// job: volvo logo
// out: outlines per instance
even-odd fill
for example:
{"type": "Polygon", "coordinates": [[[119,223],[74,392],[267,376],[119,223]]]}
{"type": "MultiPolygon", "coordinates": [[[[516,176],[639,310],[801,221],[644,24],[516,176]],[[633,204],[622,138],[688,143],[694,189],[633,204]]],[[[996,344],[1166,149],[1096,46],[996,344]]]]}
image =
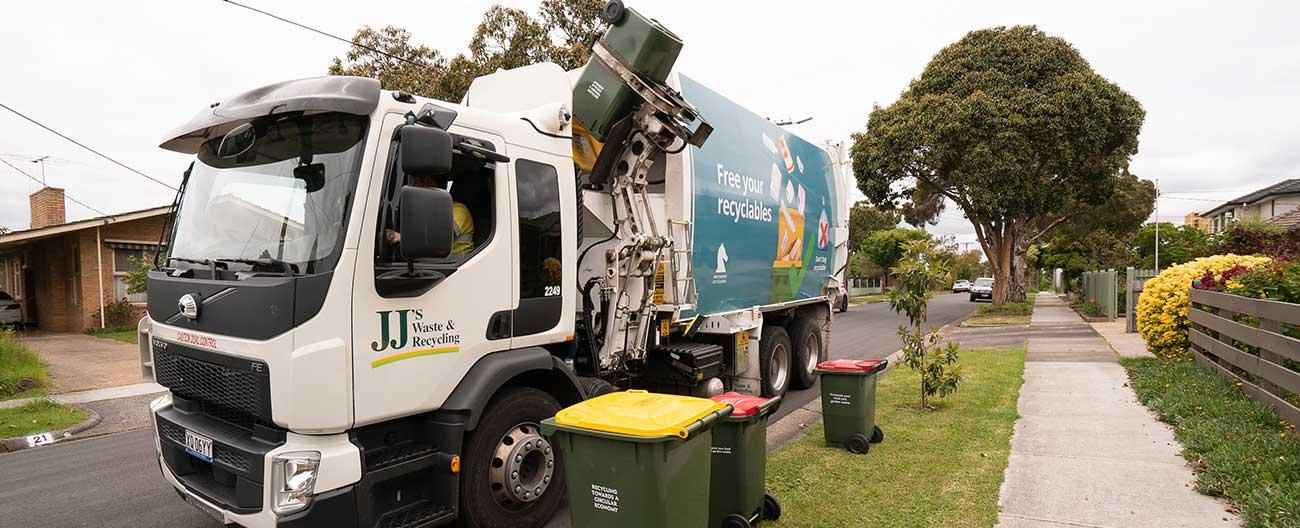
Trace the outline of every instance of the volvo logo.
{"type": "Polygon", "coordinates": [[[199,299],[193,294],[185,294],[178,299],[178,309],[180,313],[190,320],[196,320],[199,314],[199,299]]]}

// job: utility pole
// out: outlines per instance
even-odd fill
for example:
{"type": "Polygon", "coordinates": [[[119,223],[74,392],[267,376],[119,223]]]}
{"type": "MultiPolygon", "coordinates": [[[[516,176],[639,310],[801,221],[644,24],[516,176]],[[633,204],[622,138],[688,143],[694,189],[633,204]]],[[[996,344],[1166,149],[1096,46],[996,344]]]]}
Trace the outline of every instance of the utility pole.
{"type": "Polygon", "coordinates": [[[32,163],[39,163],[41,170],[41,179],[42,185],[48,187],[46,182],[45,171],[45,162],[51,157],[47,155],[31,160],[32,163]]]}
{"type": "Polygon", "coordinates": [[[1158,177],[1155,182],[1156,186],[1155,219],[1155,243],[1154,256],[1155,270],[1158,275],[1160,269],[1159,262],[1159,243],[1160,245],[1159,230],[1160,219],[1159,210],[1159,200],[1160,194],[1159,181],[1158,177]]]}

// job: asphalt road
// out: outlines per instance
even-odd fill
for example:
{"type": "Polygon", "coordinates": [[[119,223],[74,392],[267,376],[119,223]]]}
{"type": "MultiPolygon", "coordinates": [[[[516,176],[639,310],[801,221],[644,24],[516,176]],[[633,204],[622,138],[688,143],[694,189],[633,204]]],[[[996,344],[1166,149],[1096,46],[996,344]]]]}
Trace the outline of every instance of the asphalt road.
{"type": "MultiPolygon", "coordinates": [[[[898,327],[907,322],[904,317],[890,310],[887,302],[851,306],[847,312],[833,314],[830,359],[872,359],[886,357],[901,348],[901,341],[897,334],[898,327]]],[[[928,326],[942,327],[971,313],[975,308],[975,304],[971,303],[967,294],[938,294],[931,301],[928,308],[928,326]]],[[[778,419],[820,396],[820,388],[817,383],[811,388],[799,391],[792,390],[788,392],[773,419],[778,419]]]]}
{"type": "MultiPolygon", "coordinates": [[[[0,456],[0,527],[68,527],[85,526],[109,528],[213,528],[217,524],[183,502],[161,477],[153,451],[150,429],[141,429],[8,454],[0,456]]],[[[831,344],[832,358],[876,358],[886,356],[900,348],[896,330],[903,319],[889,310],[885,302],[856,306],[834,317],[831,344]]],[[[942,326],[969,314],[974,308],[963,295],[937,295],[930,305],[930,324],[942,326]]],[[[780,415],[806,403],[819,395],[819,387],[789,393],[780,415]]]]}

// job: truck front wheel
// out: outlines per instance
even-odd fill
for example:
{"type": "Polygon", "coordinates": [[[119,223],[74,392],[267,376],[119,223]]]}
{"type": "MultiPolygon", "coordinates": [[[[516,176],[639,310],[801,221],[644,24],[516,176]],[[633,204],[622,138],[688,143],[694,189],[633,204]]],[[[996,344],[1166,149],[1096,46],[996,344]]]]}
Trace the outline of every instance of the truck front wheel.
{"type": "Polygon", "coordinates": [[[762,329],[762,335],[760,343],[760,368],[762,391],[763,397],[771,397],[784,395],[790,383],[792,367],[792,350],[790,338],[784,328],[777,326],[767,326],[762,329]]]}
{"type": "Polygon", "coordinates": [[[564,481],[560,454],[540,432],[538,425],[542,420],[555,415],[561,408],[559,402],[549,394],[535,388],[519,387],[505,390],[494,398],[485,409],[476,429],[466,436],[460,484],[461,516],[465,525],[474,528],[541,527],[551,520],[559,508],[564,494],[564,481]]]}

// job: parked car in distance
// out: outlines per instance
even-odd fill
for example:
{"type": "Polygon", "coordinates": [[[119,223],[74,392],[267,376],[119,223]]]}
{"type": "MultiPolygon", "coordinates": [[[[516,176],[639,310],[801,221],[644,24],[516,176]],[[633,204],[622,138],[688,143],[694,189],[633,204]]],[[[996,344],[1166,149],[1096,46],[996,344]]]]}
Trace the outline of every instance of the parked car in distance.
{"type": "Polygon", "coordinates": [[[968,280],[963,279],[959,279],[953,283],[952,288],[953,293],[967,292],[970,290],[971,284],[968,280]]]}
{"type": "Polygon", "coordinates": [[[4,292],[0,292],[0,326],[17,326],[21,324],[21,308],[18,302],[14,300],[12,296],[4,292]]]}
{"type": "Polygon", "coordinates": [[[975,282],[969,287],[970,297],[970,302],[976,302],[982,299],[992,300],[992,293],[994,282],[994,278],[977,278],[975,282]]]}

